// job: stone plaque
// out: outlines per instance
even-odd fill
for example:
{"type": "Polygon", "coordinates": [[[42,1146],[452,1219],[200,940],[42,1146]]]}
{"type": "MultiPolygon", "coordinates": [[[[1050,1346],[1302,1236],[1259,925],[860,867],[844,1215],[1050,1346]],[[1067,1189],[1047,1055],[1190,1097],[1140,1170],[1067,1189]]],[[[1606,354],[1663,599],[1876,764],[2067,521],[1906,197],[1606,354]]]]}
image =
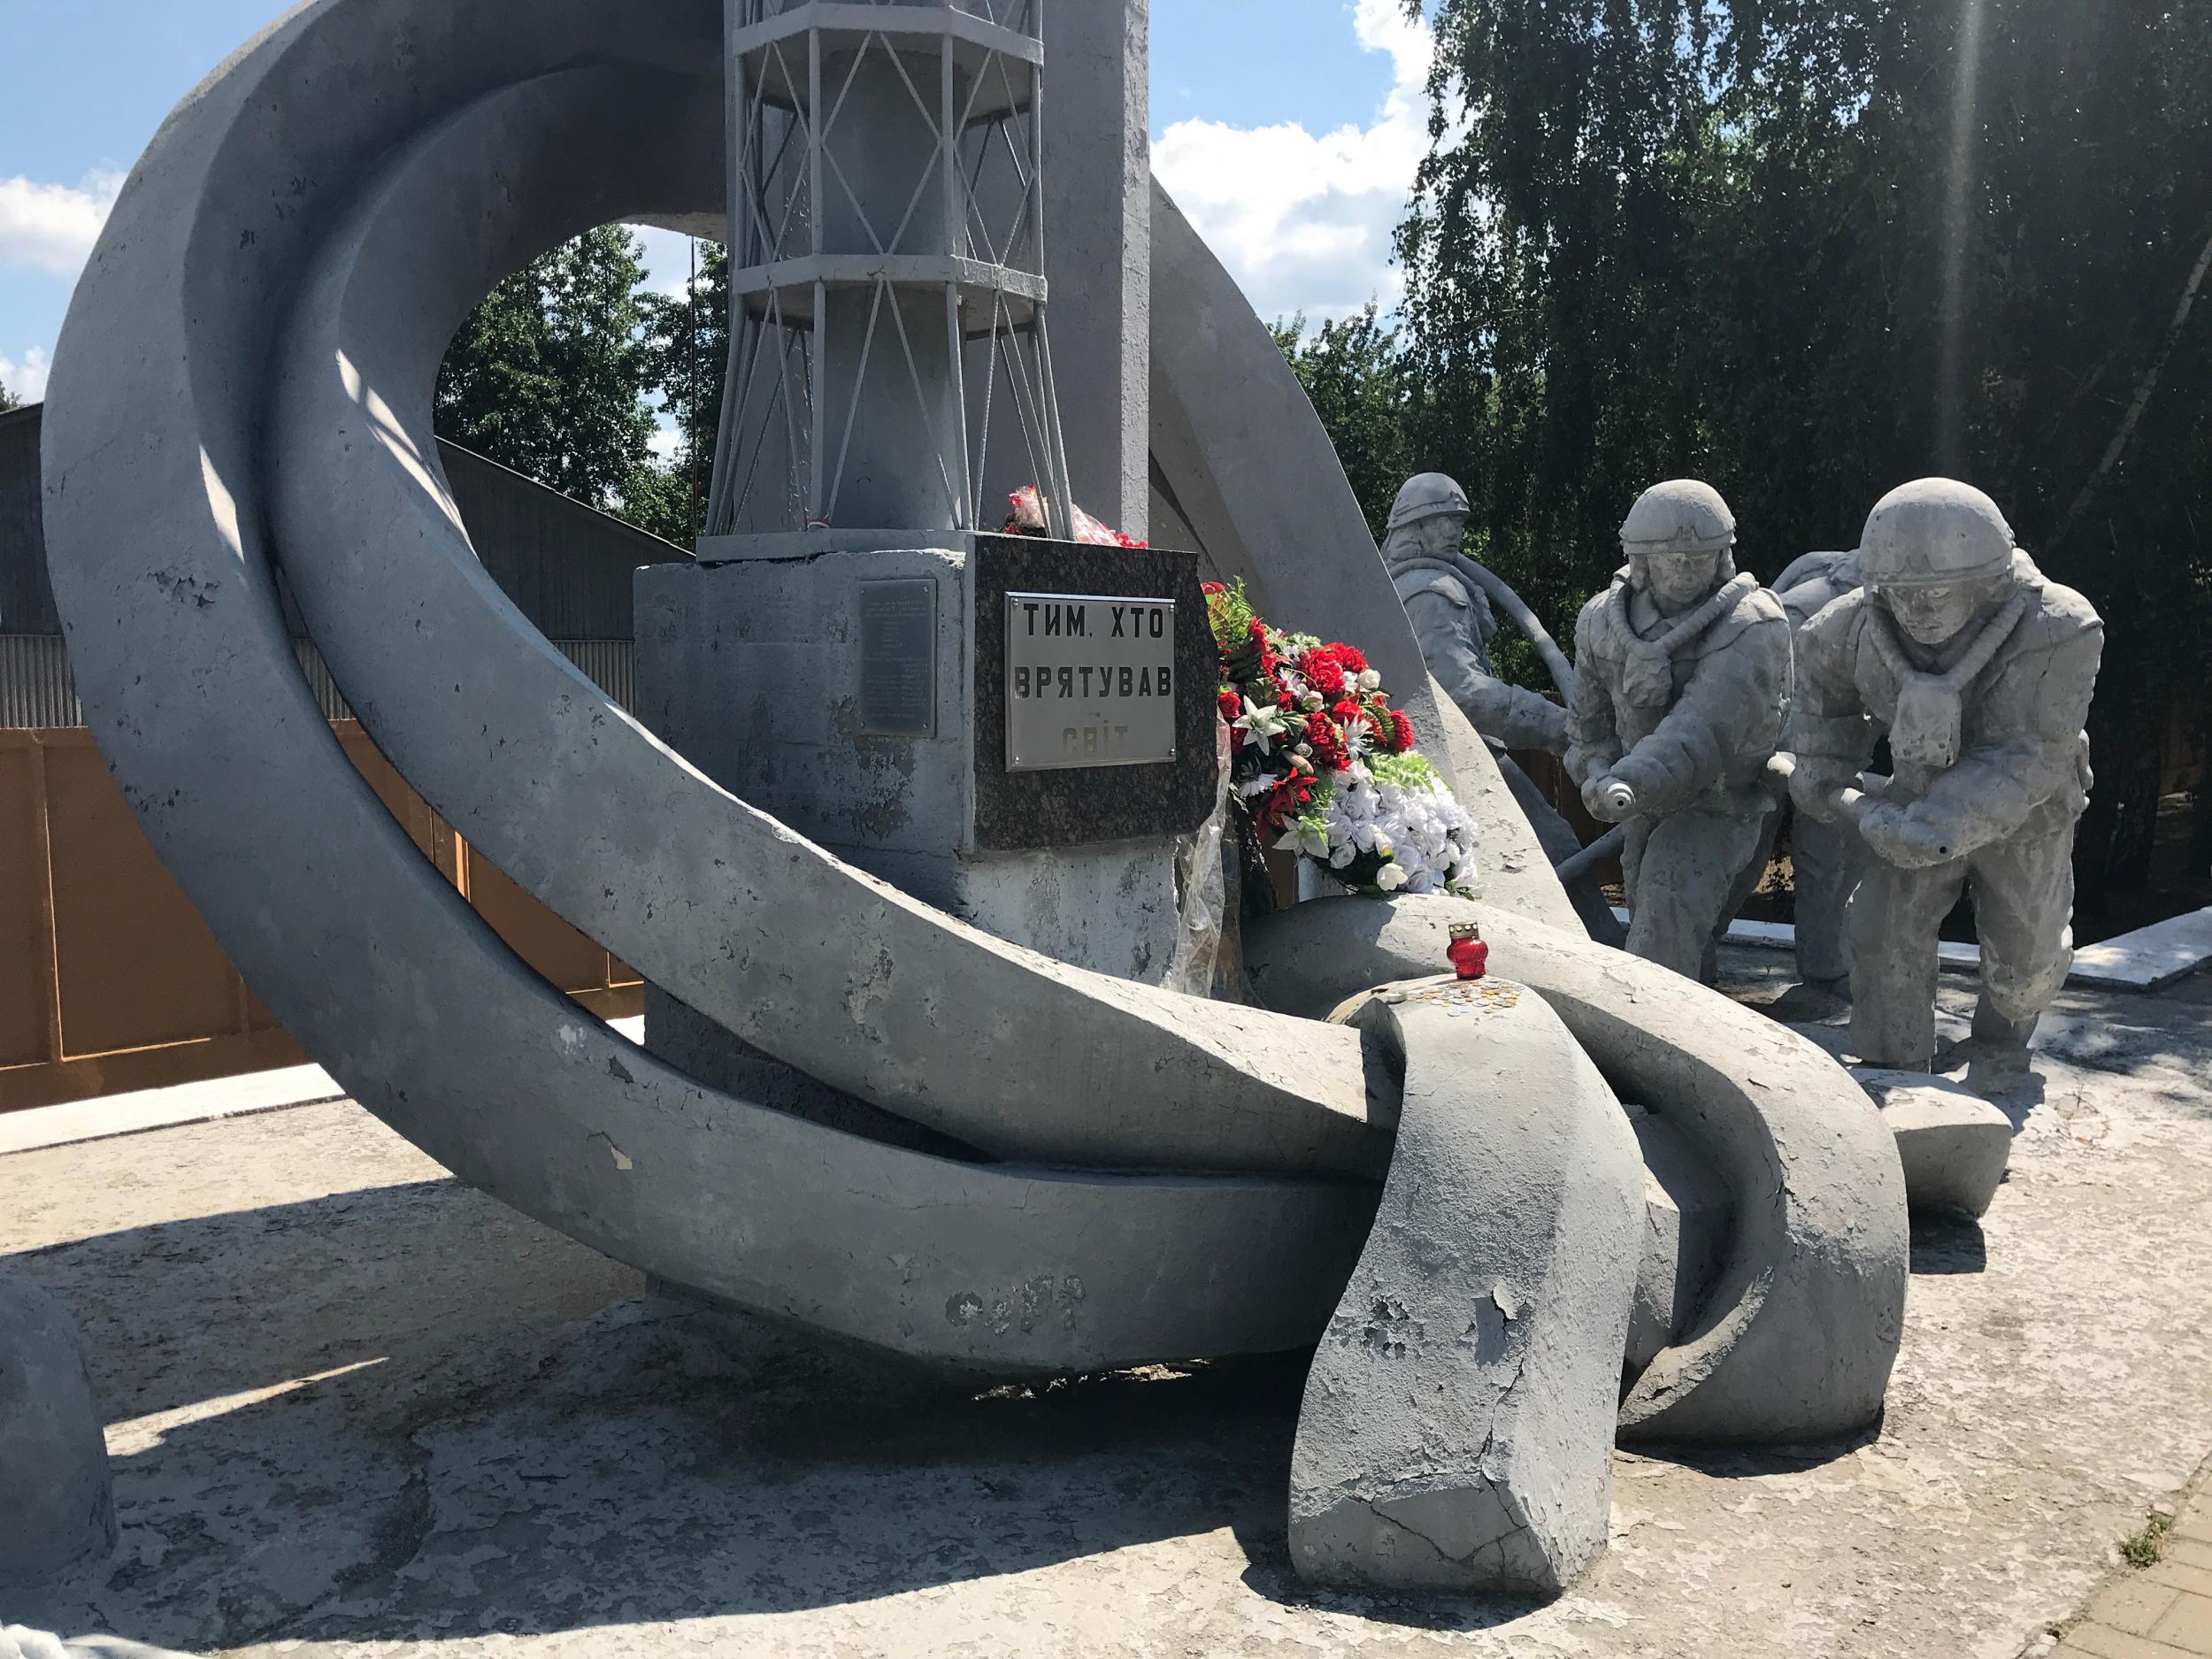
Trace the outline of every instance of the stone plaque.
{"type": "Polygon", "coordinates": [[[867,580],[859,584],[861,659],[860,725],[868,733],[917,738],[933,738],[936,730],[937,583],[928,579],[867,580]]]}
{"type": "MultiPolygon", "coordinates": [[[[1189,833],[1213,810],[1218,781],[1215,688],[1218,667],[1194,555],[1165,549],[1101,547],[1017,536],[978,536],[972,554],[973,846],[989,851],[1032,850],[1189,833]],[[1026,660],[1034,672],[1039,659],[1016,648],[1027,640],[1028,615],[1012,602],[1050,595],[1062,603],[1105,595],[1159,595],[1158,600],[1106,598],[1102,644],[1114,645],[1111,605],[1174,603],[1161,611],[1162,655],[1150,658],[1156,693],[1165,666],[1169,697],[1139,700],[1133,657],[1130,700],[1165,703],[1172,723],[1169,741],[1147,740],[1152,759],[1144,764],[1078,764],[1017,771],[1012,764],[1017,681],[1009,670],[1026,660]]],[[[1080,657],[1068,663],[1078,703],[1083,691],[1080,657]]],[[[1079,645],[1091,642],[1094,626],[1087,608],[1079,645]]],[[[1092,657],[1091,693],[1099,694],[1100,658],[1092,657]]],[[[1048,734],[1052,746],[1064,745],[1067,721],[1048,734]]],[[[1119,701],[1121,658],[1116,658],[1111,692],[1119,701]]],[[[1148,618],[1143,644],[1153,649],[1148,618]]]]}
{"type": "Polygon", "coordinates": [[[1086,595],[1010,592],[1006,595],[1006,757],[1010,772],[1169,764],[1178,757],[1176,601],[1171,598],[1104,597],[1086,595]]]}

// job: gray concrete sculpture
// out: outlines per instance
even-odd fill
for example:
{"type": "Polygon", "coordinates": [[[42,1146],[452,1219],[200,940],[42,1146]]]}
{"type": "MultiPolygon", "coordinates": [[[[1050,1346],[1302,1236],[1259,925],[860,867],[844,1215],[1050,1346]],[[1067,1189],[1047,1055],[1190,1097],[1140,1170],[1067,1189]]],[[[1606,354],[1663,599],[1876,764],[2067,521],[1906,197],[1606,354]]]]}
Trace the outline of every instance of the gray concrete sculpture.
{"type": "Polygon", "coordinates": [[[1487,590],[1456,567],[1470,511],[1468,500],[1457,483],[1441,473],[1423,473],[1406,481],[1394,501],[1381,552],[1432,675],[1484,737],[1505,747],[1563,754],[1571,739],[1565,707],[1494,677],[1488,649],[1499,628],[1487,590]]]}
{"type": "MultiPolygon", "coordinates": [[[[1436,1219],[1393,1158],[1402,1093],[1366,1034],[1321,1019],[1338,999],[1286,1011],[1212,1004],[1069,966],[970,927],[836,860],[684,763],[538,639],[477,563],[436,458],[429,391],[449,333],[498,278],[578,229],[616,218],[691,223],[724,207],[724,9],[713,0],[570,0],[456,8],[440,0],[311,0],[234,58],[166,123],[128,182],[71,307],[43,434],[50,565],[89,722],[147,833],[247,979],[355,1097],[464,1179],[663,1280],[817,1331],[987,1376],[1018,1376],[1296,1348],[1319,1340],[1365,1251],[1370,1271],[1436,1219]],[[307,690],[285,623],[295,601],[354,710],[408,781],[518,883],[729,1033],[933,1141],[939,1154],[790,1116],[703,1085],[589,1018],[526,969],[426,862],[346,758],[307,690]]],[[[1657,1037],[1586,939],[1529,930],[1586,1010],[1526,1019],[1529,1063],[1597,1112],[1605,1097],[1582,1052],[1655,1104],[1678,1098],[1685,1140],[1728,1177],[1739,1246],[1724,1277],[1646,1371],[1633,1420],[1754,1437],[1858,1427],[1877,1409],[1897,1333],[1861,1314],[1901,1286],[1901,1240],[1847,1128],[1832,1156],[1769,1158],[1765,1187],[1742,1173],[1799,1110],[1725,1087],[1657,1037]],[[1825,1332],[1785,1356],[1769,1333],[1825,1332]]],[[[1172,476],[1271,564],[1279,613],[1337,616],[1403,689],[1431,749],[1490,824],[1494,904],[1572,926],[1566,900],[1465,720],[1434,699],[1381,566],[1267,540],[1260,498],[1287,472],[1343,484],[1317,423],[1281,427],[1207,409],[1195,385],[1158,373],[1190,434],[1172,476]]],[[[1194,279],[1158,315],[1194,334],[1172,355],[1191,374],[1259,352],[1243,378],[1254,405],[1298,394],[1263,328],[1171,223],[1162,242],[1194,279]]],[[[1605,1297],[1556,1311],[1578,1355],[1620,1343],[1640,1248],[1594,1233],[1605,1297]]],[[[1831,1118],[1830,1075],[1778,1050],[1770,1082],[1831,1118]]],[[[1435,970],[1441,945],[1416,964],[1380,952],[1356,990],[1435,970]]],[[[1599,1442],[1573,1427],[1574,1466],[1587,1469],[1599,1442]]],[[[1587,1539],[1587,1484],[1576,1518],[1552,1536],[1587,1539]]],[[[916,22],[884,6],[851,27],[916,22]]]]}
{"type": "Polygon", "coordinates": [[[1974,895],[1984,982],[1970,1048],[1977,1085],[1999,1087],[2020,1076],[2034,1026],[2064,980],[2071,957],[2072,842],[2091,780],[2085,725],[2101,657],[2102,624],[2081,595],[2042,577],[1987,495],[1954,480],[1926,479],[1894,489],[1870,514],[1857,557],[1864,585],[1825,608],[1803,633],[1788,747],[1795,759],[1791,790],[1800,810],[1820,819],[1851,818],[1872,853],[1851,904],[1853,1046],[1870,1064],[1924,1071],[1933,1062],[1937,930],[1963,891],[1974,895]],[[1886,780],[1861,775],[1886,734],[1896,770],[1886,780]]]}
{"type": "Polygon", "coordinates": [[[47,1293],[19,1279],[0,1277],[0,1588],[35,1583],[115,1547],[117,1526],[107,1451],[81,1338],[61,1304],[47,1293]]]}
{"type": "MultiPolygon", "coordinates": [[[[1495,605],[1507,604],[1555,677],[1563,699],[1572,694],[1572,669],[1540,624],[1499,579],[1461,552],[1471,507],[1460,485],[1442,473],[1424,473],[1407,480],[1395,499],[1381,550],[1396,593],[1421,648],[1430,675],[1499,756],[1500,770],[1555,867],[1580,853],[1580,838],[1504,750],[1532,749],[1563,756],[1571,741],[1567,706],[1496,677],[1489,649],[1499,630],[1495,605]]],[[[1611,945],[1624,943],[1625,934],[1593,876],[1569,884],[1570,895],[1591,936],[1611,945]]]]}
{"type": "Polygon", "coordinates": [[[1318,1582],[1453,1592],[1559,1593],[1603,1548],[1609,1525],[1613,1421],[1646,1216],[1636,1141],[1609,1088],[1586,1059],[1560,1075],[1558,1016],[1509,980],[1441,980],[1386,988],[1337,1016],[1371,1033],[1403,1085],[1398,1152],[1381,1202],[1391,1225],[1377,1231],[1323,1336],[1308,1379],[1292,1469],[1290,1549],[1300,1573],[1318,1582]]]}
{"type": "Polygon", "coordinates": [[[1756,880],[1777,817],[1766,767],[1779,743],[1790,689],[1791,645],[1788,621],[1778,602],[1734,565],[1735,518],[1717,492],[1696,480],[1669,480],[1644,493],[1622,526],[1626,564],[1609,589],[1588,602],[1578,622],[1570,772],[1594,817],[1629,826],[1623,860],[1632,917],[1627,949],[1692,978],[1710,979],[1717,939],[1756,880]]]}
{"type": "MultiPolygon", "coordinates": [[[[1795,961],[1800,984],[1770,1011],[1779,1017],[1820,1018],[1839,1010],[1849,996],[1850,955],[1845,910],[1865,860],[1865,844],[1849,825],[1793,811],[1790,821],[1795,961]]],[[[1819,611],[1858,586],[1855,552],[1823,552],[1805,556],[1789,565],[1771,586],[1789,616],[1793,635],[1799,634],[1819,611]]]]}
{"type": "Polygon", "coordinates": [[[1906,1194],[1893,1139],[1868,1096],[1842,1068],[1806,1038],[1671,972],[1490,904],[1432,897],[1386,902],[1345,899],[1309,903],[1247,925],[1244,944],[1256,994],[1269,1008],[1317,1017],[1365,987],[1412,977],[1440,958],[1452,921],[1476,920],[1492,945],[1493,969],[1540,995],[1621,1094],[1675,1128],[1727,1186],[1734,1222],[1724,1262],[1659,1357],[1633,1377],[1619,1413],[1624,1439],[1730,1441],[1815,1440],[1863,1427],[1878,1414],[1901,1330],[1909,1260],[1906,1194]]]}

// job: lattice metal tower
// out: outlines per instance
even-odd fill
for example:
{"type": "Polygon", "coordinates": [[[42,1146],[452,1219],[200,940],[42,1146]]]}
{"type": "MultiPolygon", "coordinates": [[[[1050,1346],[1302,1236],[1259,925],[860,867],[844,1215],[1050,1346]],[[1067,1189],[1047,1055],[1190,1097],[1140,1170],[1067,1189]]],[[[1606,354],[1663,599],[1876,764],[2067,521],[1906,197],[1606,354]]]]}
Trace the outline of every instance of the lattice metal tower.
{"type": "Polygon", "coordinates": [[[1067,533],[1067,472],[1047,326],[1041,111],[1043,91],[1042,0],[729,0],[732,342],[706,534],[713,539],[793,538],[810,547],[916,546],[916,534],[996,529],[1006,510],[985,495],[1015,474],[1041,487],[1054,534],[1067,533]]]}

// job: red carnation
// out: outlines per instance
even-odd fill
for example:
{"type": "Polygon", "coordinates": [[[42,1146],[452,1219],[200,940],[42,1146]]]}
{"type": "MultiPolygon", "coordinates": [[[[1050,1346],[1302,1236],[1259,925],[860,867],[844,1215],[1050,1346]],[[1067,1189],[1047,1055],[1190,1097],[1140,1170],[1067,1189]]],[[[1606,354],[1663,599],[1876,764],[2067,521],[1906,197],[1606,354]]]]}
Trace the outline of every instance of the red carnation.
{"type": "Polygon", "coordinates": [[[1415,733],[1409,718],[1402,710],[1393,710],[1389,711],[1395,740],[1394,747],[1395,752],[1403,753],[1414,748],[1415,733]]]}
{"type": "Polygon", "coordinates": [[[1317,768],[1325,767],[1332,772],[1343,770],[1348,763],[1348,757],[1338,731],[1325,713],[1317,711],[1308,717],[1307,726],[1308,741],[1311,744],[1317,768]]]}
{"type": "Polygon", "coordinates": [[[1214,582],[1202,583],[1202,592],[1209,597],[1225,595],[1226,591],[1225,584],[1214,582]]]}
{"type": "Polygon", "coordinates": [[[1355,648],[1340,641],[1330,648],[1347,673],[1354,678],[1369,671],[1370,664],[1362,653],[1355,648]]]}

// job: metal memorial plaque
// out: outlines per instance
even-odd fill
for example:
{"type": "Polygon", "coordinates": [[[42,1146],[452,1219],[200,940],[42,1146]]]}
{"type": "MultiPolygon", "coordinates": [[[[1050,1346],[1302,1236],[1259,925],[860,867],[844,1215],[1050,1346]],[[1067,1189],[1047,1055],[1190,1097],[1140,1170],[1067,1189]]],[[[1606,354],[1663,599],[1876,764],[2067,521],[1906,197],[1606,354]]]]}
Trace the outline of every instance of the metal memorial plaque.
{"type": "Polygon", "coordinates": [[[867,733],[914,738],[933,738],[936,729],[937,582],[926,579],[864,580],[859,585],[861,664],[860,726],[867,733]]]}
{"type": "Polygon", "coordinates": [[[1009,592],[1007,601],[1005,671],[1007,768],[1016,772],[1172,763],[1178,758],[1177,636],[1175,600],[1009,592]]]}

